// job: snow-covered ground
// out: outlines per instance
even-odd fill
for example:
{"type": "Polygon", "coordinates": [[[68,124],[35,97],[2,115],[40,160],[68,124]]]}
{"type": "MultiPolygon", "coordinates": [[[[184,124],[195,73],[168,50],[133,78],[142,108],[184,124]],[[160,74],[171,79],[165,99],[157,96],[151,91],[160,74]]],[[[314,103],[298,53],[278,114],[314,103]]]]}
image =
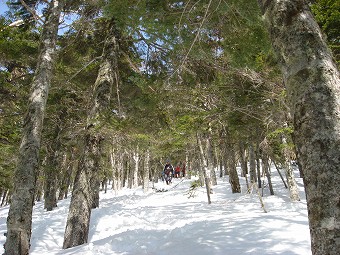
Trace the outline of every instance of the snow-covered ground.
{"type": "MultiPolygon", "coordinates": [[[[170,187],[161,182],[154,185],[156,189],[170,189],[166,192],[156,192],[153,188],[145,195],[140,187],[132,190],[124,189],[115,194],[114,190],[108,190],[107,194],[101,193],[100,207],[92,211],[91,223],[89,237],[89,243],[65,250],[62,249],[63,239],[70,199],[60,201],[57,208],[50,212],[44,211],[42,202],[36,204],[33,215],[33,225],[30,255],[56,254],[61,255],[139,255],[143,254],[152,255],[270,255],[278,254],[283,255],[310,255],[310,239],[305,196],[301,178],[297,178],[301,198],[301,202],[290,202],[288,193],[274,169],[273,172],[274,196],[270,196],[267,188],[265,187],[263,200],[267,214],[263,209],[256,191],[247,195],[244,180],[242,180],[242,194],[232,194],[227,177],[218,180],[218,185],[213,187],[212,204],[208,205],[205,187],[199,188],[193,198],[188,198],[188,191],[192,180],[186,180],[175,179],[170,187]]],[[[8,207],[2,207],[0,211],[0,255],[4,252],[2,245],[5,241],[6,219],[8,212],[8,207]]]]}

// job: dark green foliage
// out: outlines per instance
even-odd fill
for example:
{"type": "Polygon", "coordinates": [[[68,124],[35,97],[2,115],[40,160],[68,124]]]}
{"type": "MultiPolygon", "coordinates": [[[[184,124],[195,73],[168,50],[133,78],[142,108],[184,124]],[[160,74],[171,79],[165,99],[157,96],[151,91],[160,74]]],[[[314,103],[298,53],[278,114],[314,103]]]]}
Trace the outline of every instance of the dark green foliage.
{"type": "Polygon", "coordinates": [[[26,102],[29,91],[31,79],[33,74],[36,63],[38,48],[38,35],[35,31],[29,30],[23,27],[8,27],[11,21],[3,17],[0,17],[0,188],[11,188],[13,174],[16,164],[16,157],[21,137],[22,119],[24,115],[26,102]]]}
{"type": "Polygon", "coordinates": [[[327,37],[327,40],[337,62],[340,63],[340,0],[317,0],[311,5],[311,9],[317,21],[327,37]]]}
{"type": "MultiPolygon", "coordinates": [[[[9,8],[13,11],[15,12],[18,17],[22,17],[25,21],[32,19],[33,16],[31,12],[24,6],[20,0],[9,0],[8,3],[9,8]]],[[[35,6],[37,5],[39,1],[37,0],[26,0],[24,1],[28,8],[32,9],[30,10],[35,10],[35,6]]]]}

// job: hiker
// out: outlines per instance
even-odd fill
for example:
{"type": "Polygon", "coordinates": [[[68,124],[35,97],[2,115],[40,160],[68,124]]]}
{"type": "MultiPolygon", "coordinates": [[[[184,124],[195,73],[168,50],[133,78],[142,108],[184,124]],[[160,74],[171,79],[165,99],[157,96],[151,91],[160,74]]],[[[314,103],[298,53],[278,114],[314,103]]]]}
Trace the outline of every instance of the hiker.
{"type": "Polygon", "coordinates": [[[179,178],[180,176],[181,168],[180,163],[178,164],[177,165],[175,169],[175,178],[179,178]]]}
{"type": "Polygon", "coordinates": [[[185,177],[186,168],[185,163],[184,161],[182,164],[181,162],[182,168],[181,167],[182,177],[185,177]]]}
{"type": "Polygon", "coordinates": [[[173,167],[170,162],[171,161],[167,161],[164,167],[163,174],[164,172],[164,177],[167,185],[169,185],[170,184],[172,180],[172,176],[174,175],[174,171],[173,167]]]}

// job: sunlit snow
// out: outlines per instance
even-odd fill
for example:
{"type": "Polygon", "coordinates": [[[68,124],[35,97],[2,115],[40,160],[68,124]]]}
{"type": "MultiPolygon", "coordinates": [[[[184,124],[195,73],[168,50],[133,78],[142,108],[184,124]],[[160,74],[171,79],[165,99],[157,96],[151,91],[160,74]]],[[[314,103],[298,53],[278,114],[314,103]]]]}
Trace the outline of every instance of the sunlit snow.
{"type": "MultiPolygon", "coordinates": [[[[212,204],[207,203],[206,189],[204,187],[197,189],[195,198],[188,198],[188,191],[191,183],[194,179],[189,180],[174,179],[173,184],[167,185],[161,182],[153,184],[156,189],[170,189],[166,192],[156,192],[151,182],[149,192],[144,194],[141,187],[132,190],[124,189],[115,194],[114,190],[108,190],[107,194],[101,192],[100,208],[94,209],[92,213],[89,237],[89,243],[66,250],[62,250],[63,238],[70,199],[59,201],[58,207],[49,213],[43,210],[43,202],[38,202],[35,206],[33,216],[33,226],[30,255],[37,255],[49,254],[68,255],[80,254],[85,255],[219,255],[311,255],[309,231],[305,196],[301,178],[296,175],[300,191],[301,202],[290,202],[288,191],[284,186],[276,171],[272,168],[272,178],[275,195],[270,197],[268,187],[265,187],[263,200],[267,213],[262,209],[256,189],[251,194],[247,194],[244,178],[240,177],[242,188],[242,194],[232,194],[227,176],[218,180],[218,185],[213,187],[212,204]]],[[[2,245],[5,240],[7,207],[0,208],[0,255],[4,252],[2,245]]]]}

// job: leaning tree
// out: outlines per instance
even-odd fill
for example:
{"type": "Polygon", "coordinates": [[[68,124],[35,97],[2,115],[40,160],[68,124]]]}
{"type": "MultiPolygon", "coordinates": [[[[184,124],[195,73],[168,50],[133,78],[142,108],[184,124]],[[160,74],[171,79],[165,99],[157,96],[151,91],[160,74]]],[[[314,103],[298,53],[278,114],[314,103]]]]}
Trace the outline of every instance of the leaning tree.
{"type": "Polygon", "coordinates": [[[259,4],[265,19],[274,49],[279,59],[292,115],[294,128],[294,138],[303,172],[307,199],[308,213],[312,246],[313,255],[338,254],[340,247],[340,205],[340,171],[340,132],[340,78],[338,69],[328,48],[319,27],[304,0],[276,0],[268,1],[260,0],[259,4]]]}

